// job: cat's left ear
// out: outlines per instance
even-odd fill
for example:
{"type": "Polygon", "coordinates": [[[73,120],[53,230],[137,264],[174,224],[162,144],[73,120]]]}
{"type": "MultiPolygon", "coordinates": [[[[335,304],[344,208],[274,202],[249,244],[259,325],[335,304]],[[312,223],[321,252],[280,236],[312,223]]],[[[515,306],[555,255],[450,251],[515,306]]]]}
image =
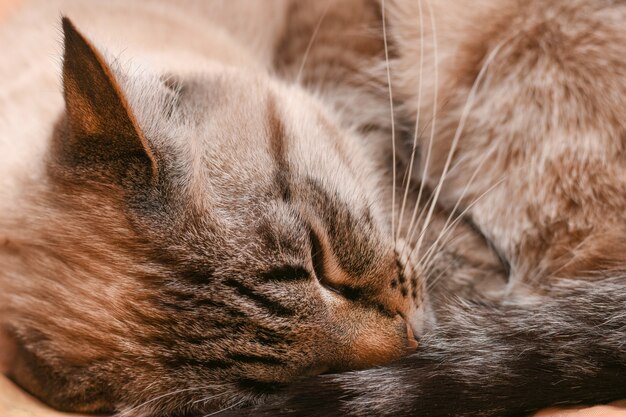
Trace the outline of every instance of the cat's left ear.
{"type": "Polygon", "coordinates": [[[158,173],[158,164],[153,150],[141,130],[125,96],[111,69],[100,52],[79,32],[68,18],[64,17],[62,23],[64,37],[63,82],[68,128],[68,133],[63,149],[64,156],[78,165],[94,163],[116,165],[139,161],[147,167],[154,183],[158,173]]]}

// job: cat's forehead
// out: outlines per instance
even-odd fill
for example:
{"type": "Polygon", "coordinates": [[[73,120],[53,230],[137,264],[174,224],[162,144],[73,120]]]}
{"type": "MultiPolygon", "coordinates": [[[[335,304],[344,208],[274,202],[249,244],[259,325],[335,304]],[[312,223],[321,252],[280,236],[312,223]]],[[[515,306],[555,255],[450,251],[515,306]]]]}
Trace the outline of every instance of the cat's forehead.
{"type": "Polygon", "coordinates": [[[189,148],[194,178],[201,190],[213,190],[215,198],[231,203],[244,199],[249,203],[274,197],[275,191],[288,194],[288,188],[304,182],[315,182],[340,199],[355,207],[364,207],[372,203],[367,185],[367,181],[373,181],[375,175],[360,147],[350,135],[339,128],[315,101],[300,93],[297,89],[240,71],[225,71],[219,74],[185,80],[181,83],[179,107],[184,116],[186,128],[180,133],[189,148]]]}
{"type": "Polygon", "coordinates": [[[188,180],[178,182],[186,186],[174,188],[176,195],[172,199],[189,210],[191,206],[200,207],[193,220],[198,226],[191,229],[194,235],[185,239],[202,241],[209,236],[220,236],[220,249],[237,255],[218,256],[233,262],[271,264],[300,260],[306,251],[311,225],[316,224],[328,233],[348,270],[363,270],[363,259],[353,259],[349,246],[357,244],[362,248],[360,256],[374,259],[377,252],[384,252],[386,248],[381,228],[385,220],[376,217],[373,207],[380,202],[375,199],[377,173],[369,167],[358,143],[333,120],[316,101],[307,97],[296,88],[237,71],[225,71],[219,74],[182,80],[178,92],[178,110],[182,115],[185,128],[177,131],[178,139],[189,151],[177,156],[185,167],[188,180]],[[177,195],[184,189],[187,196],[177,195]]]}

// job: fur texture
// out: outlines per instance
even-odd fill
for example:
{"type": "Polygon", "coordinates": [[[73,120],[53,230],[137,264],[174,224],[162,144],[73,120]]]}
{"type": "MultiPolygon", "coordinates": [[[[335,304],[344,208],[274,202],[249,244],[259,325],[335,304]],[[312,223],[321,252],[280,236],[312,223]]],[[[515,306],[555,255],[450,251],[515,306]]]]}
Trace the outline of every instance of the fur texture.
{"type": "MultiPolygon", "coordinates": [[[[113,2],[94,13],[73,2],[62,2],[64,9],[95,31],[112,31],[155,71],[109,57],[88,38],[65,26],[64,103],[52,67],[27,58],[25,76],[16,71],[19,60],[1,68],[8,87],[3,103],[3,181],[0,224],[1,318],[5,339],[15,348],[8,373],[24,387],[59,408],[135,415],[191,415],[268,400],[269,404],[237,413],[309,415],[420,415],[518,415],[555,403],[608,401],[622,396],[625,371],[624,330],[624,177],[621,168],[624,150],[624,4],[618,1],[530,2],[484,0],[469,6],[443,0],[417,2],[353,0],[338,4],[275,2],[273,8],[240,9],[250,22],[273,22],[257,37],[242,28],[241,20],[217,19],[208,28],[182,12],[149,2],[129,26],[126,6],[113,2]],[[312,378],[285,386],[301,376],[384,364],[405,354],[407,346],[404,316],[420,339],[418,352],[388,366],[312,378]],[[99,82],[85,82],[68,58],[81,58],[99,82]],[[153,30],[155,12],[178,38],[164,40],[153,30]],[[19,115],[26,108],[39,116],[32,126],[21,126],[19,115]],[[279,77],[304,85],[309,92],[267,74],[271,64],[279,77]],[[50,100],[40,100],[39,91],[50,91],[50,100]],[[256,38],[257,48],[243,46],[256,38]]],[[[33,15],[19,15],[2,35],[7,38],[33,15]]],[[[40,35],[23,38],[20,48],[54,38],[40,35]]],[[[50,22],[54,4],[34,20],[50,22]]],[[[197,5],[191,12],[211,10],[197,5]]]]}
{"type": "MultiPolygon", "coordinates": [[[[389,218],[383,173],[377,170],[364,143],[351,131],[341,126],[322,104],[299,87],[283,83],[266,73],[262,52],[253,53],[219,25],[205,29],[200,40],[184,17],[159,8],[128,20],[126,5],[110,2],[96,13],[79,2],[59,3],[79,24],[113,31],[147,64],[133,66],[110,56],[65,18],[62,87],[54,79],[55,65],[29,57],[23,86],[14,65],[5,66],[7,108],[1,146],[8,154],[0,220],[0,315],[5,341],[15,346],[7,374],[30,392],[58,409],[88,412],[115,412],[125,415],[189,415],[257,401],[277,386],[302,375],[367,367],[402,357],[414,341],[408,339],[407,324],[420,333],[427,315],[426,291],[410,256],[400,256],[388,232],[389,218]],[[168,39],[146,37],[146,26],[155,28],[155,12],[178,37],[168,39]],[[19,129],[20,111],[32,111],[38,129],[19,129]],[[31,107],[40,89],[51,93],[41,108],[31,107]]],[[[55,5],[40,11],[27,10],[3,30],[3,37],[15,36],[29,19],[53,28],[55,5]]],[[[20,47],[35,45],[50,32],[25,35],[20,47]]],[[[48,42],[31,53],[46,55],[48,42]]]]}
{"type": "MultiPolygon", "coordinates": [[[[626,370],[624,299],[626,260],[624,220],[626,181],[623,170],[626,130],[621,114],[626,110],[625,33],[626,4],[619,1],[480,1],[471,3],[399,0],[386,2],[392,88],[397,111],[396,120],[415,131],[419,164],[411,173],[428,187],[446,209],[462,213],[486,236],[507,267],[508,283],[503,291],[485,296],[468,295],[480,302],[458,300],[462,293],[437,299],[438,325],[421,339],[419,351],[393,365],[372,370],[313,378],[288,388],[276,404],[248,411],[258,415],[474,415],[479,416],[522,415],[551,404],[593,403],[618,399],[626,394],[622,383],[626,370]]],[[[411,155],[413,135],[405,136],[405,155],[411,155]]],[[[374,68],[373,74],[383,85],[387,74],[374,68]]],[[[447,290],[455,285],[441,284],[447,290]]]]}
{"type": "Polygon", "coordinates": [[[623,341],[626,300],[624,296],[624,276],[618,276],[598,282],[561,281],[548,296],[519,302],[509,302],[497,305],[450,300],[445,310],[440,313],[437,327],[420,340],[420,347],[417,353],[390,366],[311,379],[290,386],[278,402],[257,409],[226,413],[224,415],[365,416],[392,416],[396,415],[429,416],[523,416],[544,407],[559,404],[606,402],[624,397],[623,377],[626,370],[626,352],[623,341]]]}

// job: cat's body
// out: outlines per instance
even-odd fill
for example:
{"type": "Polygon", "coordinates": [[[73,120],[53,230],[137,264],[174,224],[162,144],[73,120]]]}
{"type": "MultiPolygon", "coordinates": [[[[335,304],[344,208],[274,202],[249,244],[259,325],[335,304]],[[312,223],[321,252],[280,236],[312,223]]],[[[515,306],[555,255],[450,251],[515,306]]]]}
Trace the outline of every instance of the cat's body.
{"type": "MultiPolygon", "coordinates": [[[[445,209],[462,211],[487,237],[509,268],[508,284],[495,300],[476,302],[459,300],[452,294],[440,299],[438,326],[422,340],[418,352],[392,366],[308,380],[290,388],[280,402],[266,409],[267,415],[408,415],[521,415],[551,404],[595,403],[625,396],[626,252],[626,126],[623,115],[626,110],[626,3],[618,1],[486,1],[472,2],[386,1],[392,87],[400,125],[413,126],[418,115],[418,166],[414,175],[436,193],[442,174],[446,177],[438,197],[445,209]]],[[[404,152],[410,155],[413,136],[407,137],[404,152]]],[[[313,83],[323,81],[312,69],[313,83]]],[[[378,108],[388,105],[381,95],[378,108]]],[[[385,72],[376,78],[384,84],[385,72]]]]}

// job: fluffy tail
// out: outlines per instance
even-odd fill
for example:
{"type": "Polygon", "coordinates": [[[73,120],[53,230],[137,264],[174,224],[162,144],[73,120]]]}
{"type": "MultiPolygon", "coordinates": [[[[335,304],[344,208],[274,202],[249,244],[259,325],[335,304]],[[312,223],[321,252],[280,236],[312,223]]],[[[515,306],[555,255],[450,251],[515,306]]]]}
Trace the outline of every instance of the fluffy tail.
{"type": "Polygon", "coordinates": [[[301,381],[287,388],[269,403],[255,408],[235,411],[228,415],[281,416],[509,416],[524,415],[544,407],[561,404],[601,403],[626,397],[626,275],[592,282],[562,281],[549,296],[522,303],[509,303],[497,306],[457,302],[444,313],[437,329],[422,339],[418,353],[385,367],[334,375],[325,375],[301,381]]]}

